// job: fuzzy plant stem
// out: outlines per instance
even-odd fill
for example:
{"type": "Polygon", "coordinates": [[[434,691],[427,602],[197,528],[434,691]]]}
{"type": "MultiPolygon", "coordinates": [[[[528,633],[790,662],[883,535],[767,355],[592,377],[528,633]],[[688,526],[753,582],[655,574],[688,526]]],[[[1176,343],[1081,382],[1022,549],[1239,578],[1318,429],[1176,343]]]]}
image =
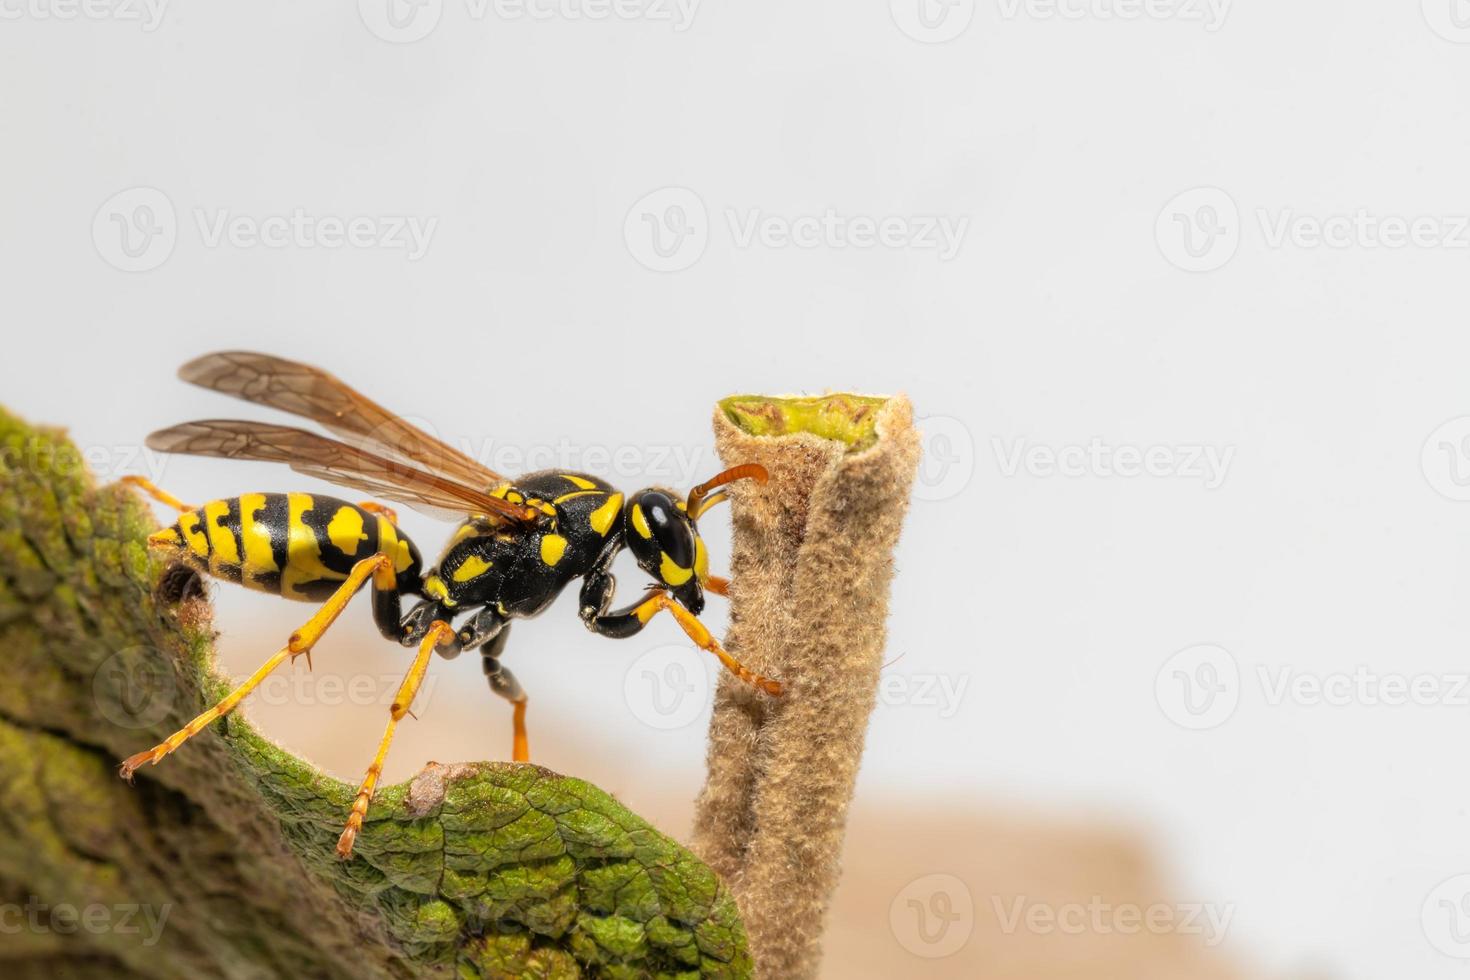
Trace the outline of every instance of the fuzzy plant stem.
{"type": "Polygon", "coordinates": [[[783,682],[785,694],[773,699],[726,675],[719,682],[710,730],[708,777],[697,806],[693,849],[731,885],[742,912],[761,978],[799,980],[817,975],[825,913],[838,876],[845,825],[882,664],[893,551],[907,507],[921,447],[907,399],[834,395],[821,398],[779,399],[740,396],[722,401],[714,420],[718,451],[726,464],[760,463],[770,472],[766,485],[743,482],[732,489],[734,535],[729,650],[753,670],[783,682]]]}

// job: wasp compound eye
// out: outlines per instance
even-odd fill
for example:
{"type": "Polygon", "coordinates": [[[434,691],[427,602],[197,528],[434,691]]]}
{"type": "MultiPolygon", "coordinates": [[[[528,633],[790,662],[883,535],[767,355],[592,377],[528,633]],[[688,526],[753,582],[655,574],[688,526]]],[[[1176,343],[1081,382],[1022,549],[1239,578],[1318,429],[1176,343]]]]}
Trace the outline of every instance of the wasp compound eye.
{"type": "Polygon", "coordinates": [[[654,540],[665,555],[681,568],[691,568],[694,560],[694,546],[693,535],[687,518],[680,512],[671,496],[660,491],[651,491],[640,495],[639,502],[654,540]]]}

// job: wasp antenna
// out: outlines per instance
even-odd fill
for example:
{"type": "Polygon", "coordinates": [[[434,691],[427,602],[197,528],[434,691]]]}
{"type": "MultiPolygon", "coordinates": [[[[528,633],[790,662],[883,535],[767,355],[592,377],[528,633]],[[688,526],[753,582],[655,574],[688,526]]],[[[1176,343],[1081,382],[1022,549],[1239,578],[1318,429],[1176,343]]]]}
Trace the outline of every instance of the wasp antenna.
{"type": "MultiPolygon", "coordinates": [[[[751,463],[731,467],[707,481],[698,485],[690,491],[686,500],[686,512],[696,519],[703,509],[700,505],[709,492],[739,479],[753,479],[762,484],[768,481],[768,473],[763,465],[751,463]]],[[[710,501],[710,505],[723,498],[725,494],[720,494],[710,501]]]]}

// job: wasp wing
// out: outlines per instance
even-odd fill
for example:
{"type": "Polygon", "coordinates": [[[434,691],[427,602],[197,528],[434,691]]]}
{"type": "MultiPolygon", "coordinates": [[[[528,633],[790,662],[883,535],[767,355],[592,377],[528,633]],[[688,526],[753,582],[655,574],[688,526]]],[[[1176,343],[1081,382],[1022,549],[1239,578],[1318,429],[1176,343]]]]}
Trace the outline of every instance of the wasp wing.
{"type": "Polygon", "coordinates": [[[204,355],[184,365],[178,372],[184,381],[314,420],[335,434],[371,452],[399,459],[468,487],[492,489],[510,481],[469,456],[426,433],[321,369],[270,355],[246,351],[226,351],[204,355]]]}
{"type": "Polygon", "coordinates": [[[181,424],[149,434],[145,445],[157,451],[215,457],[285,463],[298,472],[405,504],[436,518],[460,520],[467,514],[478,514],[513,522],[531,522],[538,516],[534,509],[520,506],[401,461],[376,454],[303,429],[244,420],[206,420],[181,424]]]}

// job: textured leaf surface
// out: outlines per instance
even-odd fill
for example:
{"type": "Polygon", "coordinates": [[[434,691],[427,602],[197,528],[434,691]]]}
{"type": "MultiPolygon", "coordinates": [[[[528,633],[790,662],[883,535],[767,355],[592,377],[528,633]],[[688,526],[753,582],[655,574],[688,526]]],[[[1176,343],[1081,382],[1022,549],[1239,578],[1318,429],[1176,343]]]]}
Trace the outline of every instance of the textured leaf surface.
{"type": "Polygon", "coordinates": [[[534,766],[493,763],[430,767],[409,783],[381,789],[350,862],[337,862],[332,849],[355,790],[286,754],[237,718],[219,724],[128,786],[116,777],[116,761],[159,740],[228,688],[213,672],[210,611],[203,601],[165,609],[154,601],[160,575],[142,543],[154,519],[119,487],[94,488],[75,449],[56,433],[34,430],[0,411],[0,647],[5,673],[0,705],[0,901],[46,905],[38,924],[0,943],[0,969],[11,975],[185,976],[746,977],[753,971],[735,903],[710,869],[596,787],[534,766]],[[109,909],[107,929],[66,928],[55,914],[60,905],[109,909]]]}

